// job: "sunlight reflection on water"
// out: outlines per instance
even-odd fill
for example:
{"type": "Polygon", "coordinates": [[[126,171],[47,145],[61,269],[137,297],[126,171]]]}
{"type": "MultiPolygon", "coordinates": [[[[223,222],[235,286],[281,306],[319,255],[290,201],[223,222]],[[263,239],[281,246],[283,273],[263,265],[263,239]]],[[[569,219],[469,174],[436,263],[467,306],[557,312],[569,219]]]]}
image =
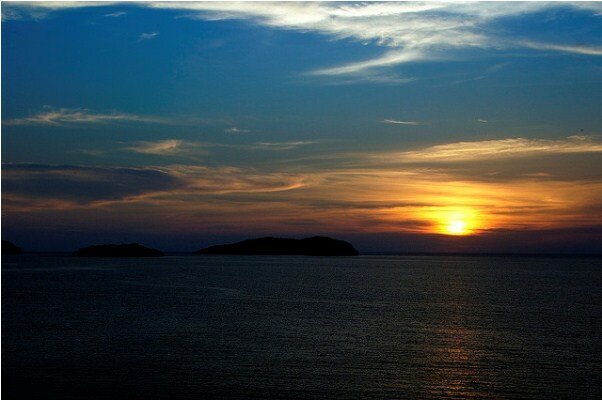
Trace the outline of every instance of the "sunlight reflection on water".
{"type": "Polygon", "coordinates": [[[341,399],[364,398],[596,398],[602,392],[599,336],[602,326],[602,275],[599,259],[362,256],[350,258],[273,257],[170,257],[144,261],[25,256],[9,260],[9,268],[2,270],[2,331],[3,393],[9,397],[30,398],[220,398],[328,398],[341,399]]]}

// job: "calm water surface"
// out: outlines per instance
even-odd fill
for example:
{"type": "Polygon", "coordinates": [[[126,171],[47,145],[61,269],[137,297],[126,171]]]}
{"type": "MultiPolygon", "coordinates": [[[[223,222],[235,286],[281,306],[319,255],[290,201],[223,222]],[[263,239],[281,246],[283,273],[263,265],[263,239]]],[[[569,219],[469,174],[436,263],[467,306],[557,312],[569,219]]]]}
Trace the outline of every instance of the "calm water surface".
{"type": "Polygon", "coordinates": [[[2,396],[7,399],[111,399],[115,398],[146,399],[256,398],[261,399],[513,398],[517,399],[602,398],[602,259],[557,258],[405,256],[363,256],[346,258],[187,256],[152,259],[82,259],[67,257],[22,255],[2,259],[2,396]]]}

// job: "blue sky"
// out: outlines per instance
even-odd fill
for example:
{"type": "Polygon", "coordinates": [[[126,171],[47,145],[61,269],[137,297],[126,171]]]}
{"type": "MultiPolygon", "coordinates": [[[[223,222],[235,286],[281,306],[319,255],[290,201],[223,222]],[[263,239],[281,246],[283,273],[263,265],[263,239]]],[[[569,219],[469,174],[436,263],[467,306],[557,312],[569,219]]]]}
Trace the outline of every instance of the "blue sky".
{"type": "Polygon", "coordinates": [[[352,3],[2,3],[2,103],[3,233],[36,250],[41,240],[64,249],[114,237],[145,240],[166,249],[186,250],[223,239],[270,234],[296,236],[318,233],[354,238],[366,250],[476,250],[545,250],[579,230],[579,240],[566,250],[590,250],[600,244],[602,145],[602,7],[600,3],[352,3]],[[475,214],[470,236],[450,239],[439,228],[447,214],[475,214]],[[534,232],[548,232],[545,247],[540,241],[521,248],[522,236],[534,232]],[[496,248],[501,236],[508,237],[506,247],[496,248]],[[438,195],[427,188],[440,185],[438,195]],[[492,199],[491,192],[507,194],[492,199]]]}

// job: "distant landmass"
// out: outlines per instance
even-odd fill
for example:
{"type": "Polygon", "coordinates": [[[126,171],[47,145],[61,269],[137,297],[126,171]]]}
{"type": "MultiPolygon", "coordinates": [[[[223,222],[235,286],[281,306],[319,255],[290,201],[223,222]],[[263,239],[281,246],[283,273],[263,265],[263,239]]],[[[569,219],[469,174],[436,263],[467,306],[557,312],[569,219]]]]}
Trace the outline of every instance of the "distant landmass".
{"type": "Polygon", "coordinates": [[[207,248],[197,251],[196,254],[220,254],[243,255],[300,255],[323,256],[353,256],[358,255],[358,252],[351,243],[342,240],[338,240],[327,237],[318,236],[299,240],[295,239],[268,237],[246,240],[237,243],[211,246],[207,248]]]}
{"type": "Polygon", "coordinates": [[[1,248],[2,254],[6,255],[10,255],[19,254],[22,252],[22,249],[10,242],[5,240],[1,240],[1,248]]]}
{"type": "Polygon", "coordinates": [[[80,249],[73,253],[74,256],[79,257],[161,257],[165,254],[161,251],[143,246],[137,243],[132,243],[130,244],[110,244],[96,245],[80,249]]]}

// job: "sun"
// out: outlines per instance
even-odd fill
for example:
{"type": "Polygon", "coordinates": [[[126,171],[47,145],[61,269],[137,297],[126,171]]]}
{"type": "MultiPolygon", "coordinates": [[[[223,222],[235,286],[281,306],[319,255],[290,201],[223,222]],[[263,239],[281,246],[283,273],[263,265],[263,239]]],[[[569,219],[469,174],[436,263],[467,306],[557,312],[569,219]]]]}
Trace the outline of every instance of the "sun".
{"type": "Polygon", "coordinates": [[[468,233],[467,230],[467,224],[464,220],[456,219],[458,220],[453,220],[449,222],[449,223],[445,228],[448,234],[455,235],[464,235],[468,233]]]}
{"type": "Polygon", "coordinates": [[[437,219],[439,223],[439,233],[448,235],[461,236],[473,234],[477,227],[477,217],[475,211],[468,209],[458,210],[443,212],[438,215],[437,219]]]}

